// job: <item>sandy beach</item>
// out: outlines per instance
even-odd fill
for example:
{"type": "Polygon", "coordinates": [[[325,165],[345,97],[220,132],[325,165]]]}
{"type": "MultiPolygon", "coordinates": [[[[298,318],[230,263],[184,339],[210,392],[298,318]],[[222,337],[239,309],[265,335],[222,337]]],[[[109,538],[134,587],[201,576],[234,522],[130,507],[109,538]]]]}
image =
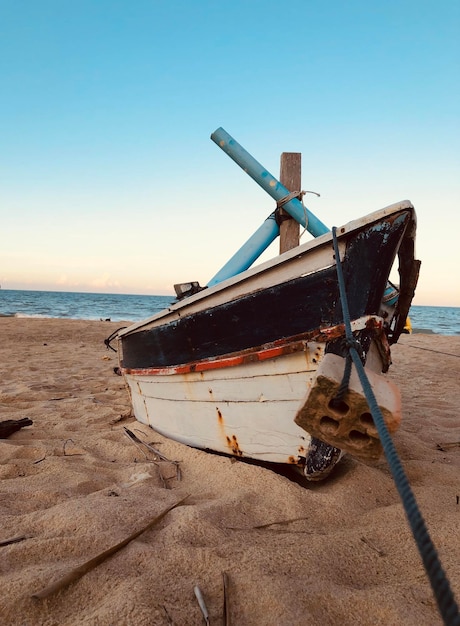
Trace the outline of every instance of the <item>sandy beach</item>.
{"type": "MultiPolygon", "coordinates": [[[[0,542],[20,538],[0,547],[1,609],[2,624],[14,626],[117,625],[200,625],[205,623],[194,593],[196,584],[201,589],[212,625],[223,625],[223,572],[228,579],[228,610],[233,626],[336,625],[436,625],[442,622],[385,458],[370,466],[347,456],[327,481],[304,487],[266,468],[192,449],[165,438],[133,420],[124,380],[112,372],[118,359],[102,342],[121,323],[68,320],[0,318],[2,342],[1,359],[0,420],[30,418],[34,423],[0,442],[0,542]],[[188,495],[185,500],[144,533],[65,588],[42,599],[32,597],[74,569],[139,530],[188,495]],[[126,435],[126,428],[177,464],[156,460],[155,454],[126,435]]],[[[460,384],[460,337],[416,334],[406,335],[392,348],[393,364],[388,375],[400,385],[404,419],[393,439],[458,603],[460,596],[460,384]]]]}

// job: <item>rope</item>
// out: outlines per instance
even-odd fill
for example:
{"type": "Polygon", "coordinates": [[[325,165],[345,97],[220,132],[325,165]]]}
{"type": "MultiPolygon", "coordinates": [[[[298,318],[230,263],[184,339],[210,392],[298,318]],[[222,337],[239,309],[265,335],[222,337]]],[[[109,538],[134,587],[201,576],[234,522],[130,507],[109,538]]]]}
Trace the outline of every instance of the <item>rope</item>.
{"type": "Polygon", "coordinates": [[[302,191],[292,191],[290,193],[278,200],[276,202],[277,210],[281,208],[290,201],[295,198],[302,200],[303,196],[306,192],[302,191]]]}
{"type": "Polygon", "coordinates": [[[352,346],[359,355],[362,360],[364,359],[364,352],[359,341],[352,336],[351,339],[347,337],[345,339],[345,345],[347,352],[344,372],[340,386],[335,397],[331,401],[331,405],[338,408],[348,389],[351,374],[352,364],[352,360],[350,350],[352,346]]]}
{"type": "Polygon", "coordinates": [[[116,336],[119,331],[127,327],[125,326],[119,328],[112,332],[110,336],[104,340],[104,344],[106,345],[107,350],[111,350],[115,352],[117,352],[117,351],[111,344],[111,343],[116,336]]]}
{"type": "Polygon", "coordinates": [[[284,219],[290,219],[289,215],[280,215],[280,209],[286,204],[295,198],[299,199],[302,205],[304,213],[305,227],[302,232],[299,236],[299,241],[307,230],[308,222],[307,210],[303,201],[303,196],[308,193],[310,193],[320,197],[320,194],[316,192],[307,190],[307,191],[301,190],[303,191],[293,191],[288,194],[275,202],[277,207],[275,212],[276,216],[275,218],[279,226],[284,219]]]}
{"type": "Polygon", "coordinates": [[[345,367],[344,372],[341,383],[337,392],[336,396],[332,399],[331,404],[333,408],[338,408],[346,393],[348,389],[351,373],[352,365],[352,361],[349,349],[348,350],[345,363],[345,367]]]}
{"type": "Polygon", "coordinates": [[[383,449],[399,494],[418,549],[431,584],[441,615],[446,626],[460,626],[460,614],[448,580],[444,572],[409,483],[387,428],[361,360],[356,349],[353,344],[354,340],[352,332],[344,279],[337,239],[336,228],[333,226],[332,233],[340,296],[345,327],[346,338],[349,345],[349,352],[356,369],[382,444],[383,449]]]}
{"type": "Polygon", "coordinates": [[[419,346],[412,344],[407,344],[409,348],[410,347],[416,349],[428,351],[435,353],[449,356],[457,358],[460,358],[460,355],[442,351],[432,349],[419,346]]]}

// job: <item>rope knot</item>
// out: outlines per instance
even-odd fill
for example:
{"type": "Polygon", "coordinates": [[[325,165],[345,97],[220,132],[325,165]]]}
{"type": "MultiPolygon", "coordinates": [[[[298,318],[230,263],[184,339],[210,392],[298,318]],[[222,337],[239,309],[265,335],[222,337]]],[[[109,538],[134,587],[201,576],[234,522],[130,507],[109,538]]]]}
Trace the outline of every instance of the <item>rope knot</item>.
{"type": "Polygon", "coordinates": [[[348,351],[349,352],[351,348],[354,348],[360,357],[360,359],[363,355],[363,349],[360,343],[356,338],[352,337],[346,337],[344,341],[344,343],[348,351]]]}
{"type": "Polygon", "coordinates": [[[307,210],[304,204],[303,200],[303,196],[308,193],[310,193],[320,197],[319,193],[312,191],[306,191],[302,190],[300,191],[293,191],[276,201],[275,217],[276,223],[280,226],[283,221],[287,220],[292,219],[291,216],[281,211],[284,205],[285,205],[294,199],[298,199],[301,203],[303,208],[304,214],[304,231],[300,234],[299,239],[303,236],[307,228],[308,223],[308,219],[307,210]]]}
{"type": "Polygon", "coordinates": [[[301,201],[302,201],[303,195],[307,192],[303,191],[293,191],[291,192],[280,199],[276,201],[276,205],[277,209],[283,208],[282,207],[293,199],[296,198],[301,201]]]}

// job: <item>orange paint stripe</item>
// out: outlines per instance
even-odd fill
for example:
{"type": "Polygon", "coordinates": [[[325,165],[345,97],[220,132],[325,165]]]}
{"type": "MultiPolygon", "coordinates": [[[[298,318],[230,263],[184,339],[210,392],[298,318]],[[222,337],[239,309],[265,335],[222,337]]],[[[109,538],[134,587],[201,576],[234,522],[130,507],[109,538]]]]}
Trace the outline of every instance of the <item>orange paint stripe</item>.
{"type": "MultiPolygon", "coordinates": [[[[299,336],[278,340],[270,348],[250,350],[238,355],[206,360],[194,363],[161,368],[121,368],[122,373],[143,376],[157,376],[209,371],[227,368],[253,362],[262,361],[305,350],[308,341],[326,342],[344,335],[345,331],[344,324],[340,324],[335,326],[324,328],[299,336]]],[[[369,329],[374,329],[381,332],[382,326],[380,319],[373,316],[367,316],[365,326],[369,329]]]]}
{"type": "Polygon", "coordinates": [[[291,342],[284,345],[251,352],[231,357],[227,357],[183,365],[163,368],[122,368],[122,373],[143,376],[157,376],[216,370],[248,363],[276,358],[283,355],[305,350],[306,342],[291,342]]]}

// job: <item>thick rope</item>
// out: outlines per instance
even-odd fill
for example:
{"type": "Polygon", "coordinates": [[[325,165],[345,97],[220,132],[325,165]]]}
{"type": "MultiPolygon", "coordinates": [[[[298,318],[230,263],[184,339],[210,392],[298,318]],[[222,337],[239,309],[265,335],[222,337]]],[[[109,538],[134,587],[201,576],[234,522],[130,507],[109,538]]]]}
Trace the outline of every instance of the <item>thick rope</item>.
{"type": "Polygon", "coordinates": [[[355,348],[361,359],[363,359],[363,350],[361,345],[358,340],[352,337],[351,341],[347,336],[345,339],[345,345],[347,349],[347,352],[343,377],[336,395],[331,402],[332,406],[339,406],[348,390],[352,366],[352,360],[350,350],[351,347],[355,348]]]}
{"type": "Polygon", "coordinates": [[[460,626],[460,614],[448,580],[444,572],[420,511],[408,480],[382,415],[363,365],[356,349],[353,344],[353,337],[344,280],[335,226],[332,232],[340,296],[347,340],[352,361],[355,366],[386,456],[394,481],[402,501],[403,506],[417,546],[430,581],[439,610],[446,626],[460,626]]]}

